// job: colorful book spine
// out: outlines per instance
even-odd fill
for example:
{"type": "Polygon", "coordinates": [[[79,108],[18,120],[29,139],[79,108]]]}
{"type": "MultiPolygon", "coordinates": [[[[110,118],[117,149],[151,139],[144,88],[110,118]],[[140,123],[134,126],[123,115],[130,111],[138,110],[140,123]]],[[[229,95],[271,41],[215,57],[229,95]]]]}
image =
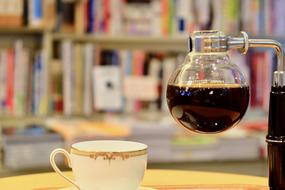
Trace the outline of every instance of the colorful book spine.
{"type": "Polygon", "coordinates": [[[168,33],[168,19],[169,9],[168,11],[169,7],[169,1],[167,0],[161,0],[161,11],[162,9],[161,16],[161,25],[162,35],[166,36],[168,33]]]}
{"type": "Polygon", "coordinates": [[[264,2],[264,6],[262,11],[264,14],[264,18],[265,16],[264,21],[265,29],[264,34],[268,35],[272,34],[272,26],[273,22],[272,24],[273,11],[272,6],[273,8],[273,1],[271,1],[265,0],[264,2]]]}
{"type": "MultiPolygon", "coordinates": [[[[145,60],[145,52],[140,50],[138,50],[133,52],[133,70],[132,75],[137,76],[143,76],[145,60]]],[[[137,111],[141,110],[143,106],[143,102],[139,100],[135,100],[134,103],[134,111],[139,112],[137,111]]]]}
{"type": "Polygon", "coordinates": [[[32,76],[33,74],[32,85],[33,83],[32,92],[32,110],[31,110],[34,115],[37,115],[39,112],[40,93],[40,83],[39,85],[40,79],[40,73],[42,68],[41,67],[40,56],[38,52],[35,56],[35,60],[33,64],[33,71],[32,76]]]}
{"type": "Polygon", "coordinates": [[[110,7],[111,9],[110,4],[110,0],[102,0],[103,4],[101,5],[103,5],[102,10],[103,8],[103,21],[102,19],[103,25],[102,27],[103,31],[101,32],[105,33],[109,33],[110,31],[110,20],[111,14],[110,7]]]}
{"type": "Polygon", "coordinates": [[[269,103],[270,95],[272,80],[272,76],[273,71],[272,69],[273,61],[272,52],[268,51],[266,52],[265,53],[265,57],[263,65],[264,65],[263,73],[264,79],[263,78],[264,86],[263,84],[262,108],[264,110],[267,112],[269,111],[269,103]]]}
{"type": "Polygon", "coordinates": [[[49,87],[51,90],[50,101],[49,110],[53,113],[57,114],[58,113],[63,113],[63,72],[62,63],[60,60],[56,59],[55,59],[50,62],[50,83],[49,87]]]}
{"type": "Polygon", "coordinates": [[[74,106],[74,94],[73,90],[74,90],[73,86],[75,81],[74,75],[73,60],[73,45],[71,41],[66,41],[62,42],[61,52],[61,56],[63,69],[63,95],[64,113],[65,115],[69,115],[73,114],[74,106]]]}
{"type": "Polygon", "coordinates": [[[28,3],[29,9],[29,26],[32,27],[38,27],[42,26],[43,22],[43,0],[29,0],[29,5],[28,3]]]}
{"type": "Polygon", "coordinates": [[[225,1],[223,6],[224,12],[224,19],[223,26],[224,32],[231,33],[233,33],[239,30],[239,19],[240,21],[239,15],[240,17],[239,12],[240,8],[239,3],[240,3],[239,0],[228,0],[230,1],[225,1]]]}
{"type": "Polygon", "coordinates": [[[4,49],[0,51],[0,111],[2,114],[6,114],[6,98],[7,82],[6,84],[7,76],[7,51],[8,50],[4,49]]]}
{"type": "Polygon", "coordinates": [[[85,13],[85,9],[87,5],[87,0],[82,0],[74,4],[75,8],[75,17],[74,15],[75,19],[74,18],[75,22],[75,33],[80,34],[82,34],[87,31],[87,27],[85,19],[86,19],[85,16],[86,16],[85,13]]]}
{"type": "Polygon", "coordinates": [[[14,90],[14,96],[13,103],[15,108],[14,111],[15,115],[23,115],[24,113],[24,94],[25,90],[23,87],[23,82],[26,80],[24,76],[25,74],[26,67],[25,69],[24,64],[28,64],[23,61],[23,42],[21,41],[16,41],[15,44],[15,59],[14,78],[14,86],[13,84],[14,90]]]}
{"type": "Polygon", "coordinates": [[[39,107],[38,114],[41,115],[47,115],[48,111],[49,104],[48,95],[48,82],[49,78],[48,73],[47,56],[45,52],[44,51],[40,51],[38,61],[40,66],[39,77],[39,91],[40,95],[39,96],[39,107]]]}
{"type": "Polygon", "coordinates": [[[167,112],[168,112],[168,110],[166,98],[166,91],[168,83],[169,78],[174,71],[176,67],[176,62],[177,62],[176,58],[172,57],[167,57],[163,60],[162,67],[162,92],[161,96],[162,102],[162,111],[167,112]]]}
{"type": "Polygon", "coordinates": [[[87,31],[91,33],[97,31],[95,26],[96,24],[96,20],[95,22],[96,16],[96,0],[88,0],[87,7],[87,14],[88,24],[87,31]]]}
{"type": "Polygon", "coordinates": [[[110,0],[110,8],[109,29],[109,33],[113,35],[115,35],[121,32],[122,31],[123,19],[123,10],[124,0],[110,0]]]}
{"type": "Polygon", "coordinates": [[[83,53],[83,49],[81,44],[75,44],[74,47],[74,72],[73,74],[75,79],[74,90],[74,95],[75,93],[74,100],[75,107],[73,111],[73,112],[78,115],[82,114],[83,106],[83,74],[84,70],[83,53]]]}
{"type": "Polygon", "coordinates": [[[89,43],[84,46],[84,75],[83,94],[83,111],[84,115],[91,115],[93,110],[92,109],[92,103],[93,105],[92,98],[92,70],[94,62],[94,55],[95,47],[93,44],[89,43]]]}
{"type": "MultiPolygon", "coordinates": [[[[120,56],[120,64],[122,69],[123,77],[123,81],[125,85],[125,81],[128,76],[132,75],[133,65],[132,61],[133,59],[133,55],[131,51],[129,50],[121,50],[119,54],[120,56]]],[[[134,107],[135,101],[134,101],[130,99],[124,98],[124,112],[127,113],[132,113],[134,111],[134,107]]]]}
{"type": "Polygon", "coordinates": [[[14,55],[15,53],[13,48],[9,48],[11,49],[8,49],[7,58],[7,75],[6,82],[6,103],[7,113],[9,114],[13,114],[14,108],[14,72],[15,62],[14,55]]]}
{"type": "Polygon", "coordinates": [[[167,23],[167,27],[168,35],[169,35],[173,34],[174,28],[175,13],[174,10],[174,1],[172,0],[168,0],[168,13],[167,18],[168,16],[167,23]]]}

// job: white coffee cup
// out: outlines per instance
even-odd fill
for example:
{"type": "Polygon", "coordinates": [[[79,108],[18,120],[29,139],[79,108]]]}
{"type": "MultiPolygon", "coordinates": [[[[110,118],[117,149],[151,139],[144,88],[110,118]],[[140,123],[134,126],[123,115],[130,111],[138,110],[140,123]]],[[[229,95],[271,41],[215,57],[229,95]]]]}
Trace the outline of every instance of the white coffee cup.
{"type": "Polygon", "coordinates": [[[128,141],[102,140],[96,141],[86,141],[73,144],[71,147],[70,153],[63,149],[55,149],[50,156],[50,161],[51,165],[56,172],[79,189],[88,190],[115,190],[134,190],[138,189],[143,178],[147,163],[147,145],[141,143],[128,141]],[[59,153],[63,154],[67,159],[68,164],[72,169],[73,174],[76,180],[74,181],[67,177],[60,171],[55,162],[55,156],[59,153]]]}

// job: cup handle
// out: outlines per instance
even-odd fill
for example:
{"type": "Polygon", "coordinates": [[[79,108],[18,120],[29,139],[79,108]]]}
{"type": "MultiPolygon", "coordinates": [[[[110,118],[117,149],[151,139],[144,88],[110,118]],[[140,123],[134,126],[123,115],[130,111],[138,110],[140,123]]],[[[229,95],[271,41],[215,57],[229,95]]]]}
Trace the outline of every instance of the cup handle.
{"type": "Polygon", "coordinates": [[[66,180],[72,184],[77,188],[80,190],[80,187],[72,180],[64,175],[57,166],[55,160],[55,156],[59,153],[63,154],[67,159],[68,164],[69,168],[71,168],[70,155],[66,150],[59,148],[54,150],[53,150],[50,155],[50,162],[52,167],[55,171],[57,173],[61,176],[66,180]]]}

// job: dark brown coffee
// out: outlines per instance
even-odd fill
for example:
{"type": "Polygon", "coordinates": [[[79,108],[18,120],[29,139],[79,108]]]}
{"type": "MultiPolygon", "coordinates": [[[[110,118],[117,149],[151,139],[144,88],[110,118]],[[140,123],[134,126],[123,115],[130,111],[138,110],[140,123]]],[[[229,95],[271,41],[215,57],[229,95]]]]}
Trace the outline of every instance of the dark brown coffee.
{"type": "Polygon", "coordinates": [[[214,133],[221,132],[233,126],[238,123],[246,112],[249,101],[249,86],[241,86],[237,84],[210,84],[183,85],[168,85],[167,90],[167,103],[172,116],[178,123],[190,130],[201,133],[214,133]]]}

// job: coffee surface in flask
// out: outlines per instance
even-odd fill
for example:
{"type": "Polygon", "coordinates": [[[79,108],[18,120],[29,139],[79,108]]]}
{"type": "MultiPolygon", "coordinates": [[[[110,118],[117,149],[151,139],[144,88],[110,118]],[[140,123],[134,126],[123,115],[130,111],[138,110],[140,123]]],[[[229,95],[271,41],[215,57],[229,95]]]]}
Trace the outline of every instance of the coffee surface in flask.
{"type": "Polygon", "coordinates": [[[169,84],[167,88],[167,103],[172,117],[182,126],[192,131],[203,133],[215,133],[224,131],[238,123],[246,112],[249,101],[249,87],[245,85],[235,84],[219,84],[204,83],[200,84],[194,84],[190,85],[182,84],[183,85],[175,84],[169,84]]]}

